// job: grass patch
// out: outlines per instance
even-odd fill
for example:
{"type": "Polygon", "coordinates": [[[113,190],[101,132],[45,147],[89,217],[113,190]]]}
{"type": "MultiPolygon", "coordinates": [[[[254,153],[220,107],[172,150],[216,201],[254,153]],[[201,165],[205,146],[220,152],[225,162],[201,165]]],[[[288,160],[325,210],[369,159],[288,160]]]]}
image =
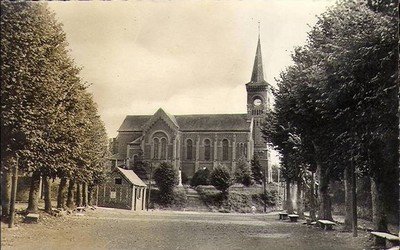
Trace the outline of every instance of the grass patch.
{"type": "Polygon", "coordinates": [[[150,209],[158,209],[177,210],[181,210],[185,208],[187,204],[187,198],[186,193],[184,189],[179,187],[174,189],[173,196],[173,200],[171,204],[165,204],[161,201],[160,192],[158,188],[152,188],[151,193],[150,209]]]}

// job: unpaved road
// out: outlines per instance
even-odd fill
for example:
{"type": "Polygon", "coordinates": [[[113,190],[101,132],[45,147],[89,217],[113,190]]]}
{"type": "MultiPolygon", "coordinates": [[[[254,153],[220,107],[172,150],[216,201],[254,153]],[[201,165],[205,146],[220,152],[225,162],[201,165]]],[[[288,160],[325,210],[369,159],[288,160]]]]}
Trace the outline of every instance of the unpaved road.
{"type": "Polygon", "coordinates": [[[279,221],[277,214],[260,215],[182,212],[160,211],[152,211],[139,213],[123,210],[99,208],[94,211],[87,211],[84,216],[69,216],[61,218],[43,217],[39,224],[29,224],[19,223],[15,228],[9,229],[2,223],[2,249],[114,249],[267,249],[277,249],[281,250],[292,249],[322,249],[326,250],[351,249],[364,249],[369,243],[367,232],[359,232],[359,238],[352,238],[350,233],[346,233],[336,230],[327,232],[315,227],[309,227],[300,223],[291,223],[287,221],[279,221]]]}

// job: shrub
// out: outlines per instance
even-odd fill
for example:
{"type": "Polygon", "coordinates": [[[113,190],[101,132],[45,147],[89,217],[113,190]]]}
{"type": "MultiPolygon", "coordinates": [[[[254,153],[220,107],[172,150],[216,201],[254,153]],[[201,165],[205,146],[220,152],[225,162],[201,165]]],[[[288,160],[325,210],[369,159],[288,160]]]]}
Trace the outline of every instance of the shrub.
{"type": "Polygon", "coordinates": [[[259,200],[259,202],[267,205],[268,206],[275,206],[277,201],[277,192],[276,190],[272,190],[267,192],[266,193],[266,194],[263,193],[253,194],[252,197],[254,200],[259,200]]]}
{"type": "Polygon", "coordinates": [[[248,187],[254,183],[254,181],[250,165],[249,166],[248,162],[241,158],[238,161],[235,171],[234,176],[236,182],[239,183],[243,184],[243,185],[248,187]]]}
{"type": "Polygon", "coordinates": [[[196,187],[200,185],[210,185],[210,171],[206,168],[207,169],[198,170],[194,175],[191,180],[191,186],[196,187]]]}
{"type": "Polygon", "coordinates": [[[185,207],[187,203],[187,196],[185,190],[181,188],[178,188],[174,190],[174,197],[173,204],[178,207],[185,207]]]}
{"type": "Polygon", "coordinates": [[[160,165],[154,172],[154,179],[158,188],[159,188],[160,192],[160,202],[166,205],[171,204],[173,203],[174,199],[174,188],[178,183],[178,173],[174,166],[173,165],[169,163],[164,162],[160,164],[160,165]]]}
{"type": "Polygon", "coordinates": [[[229,188],[233,183],[230,171],[226,166],[216,166],[211,173],[211,178],[210,176],[211,183],[215,188],[221,191],[225,194],[228,193],[229,188]]]}
{"type": "Polygon", "coordinates": [[[251,162],[251,169],[254,180],[256,183],[260,184],[262,183],[263,175],[262,167],[259,162],[257,155],[254,155],[254,159],[251,162]]]}

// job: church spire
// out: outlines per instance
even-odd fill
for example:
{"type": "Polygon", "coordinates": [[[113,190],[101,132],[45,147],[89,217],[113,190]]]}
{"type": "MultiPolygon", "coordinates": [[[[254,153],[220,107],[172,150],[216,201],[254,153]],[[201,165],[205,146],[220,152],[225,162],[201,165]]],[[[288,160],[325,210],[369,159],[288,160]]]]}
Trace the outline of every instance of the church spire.
{"type": "Polygon", "coordinates": [[[259,31],[257,48],[255,57],[253,69],[251,79],[251,83],[266,83],[264,79],[263,71],[262,58],[261,48],[260,37],[260,31],[259,31]]]}

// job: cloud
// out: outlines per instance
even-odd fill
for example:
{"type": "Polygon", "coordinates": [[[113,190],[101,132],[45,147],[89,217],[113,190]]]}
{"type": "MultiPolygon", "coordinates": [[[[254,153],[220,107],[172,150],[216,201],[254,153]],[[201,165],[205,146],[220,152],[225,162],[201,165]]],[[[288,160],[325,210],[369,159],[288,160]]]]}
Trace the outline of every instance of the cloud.
{"type": "Polygon", "coordinates": [[[269,83],[274,84],[274,78],[279,76],[279,72],[291,63],[290,53],[294,46],[303,44],[308,30],[307,23],[313,24],[316,20],[315,15],[322,12],[324,8],[332,2],[307,0],[297,1],[291,0],[247,1],[82,1],[52,2],[48,3],[64,26],[72,56],[79,66],[83,66],[82,78],[93,84],[90,88],[99,107],[100,115],[105,122],[109,136],[113,137],[126,114],[151,114],[161,107],[173,114],[206,113],[244,113],[246,109],[246,96],[245,85],[250,79],[258,35],[258,21],[261,21],[261,37],[265,75],[269,83]]]}

